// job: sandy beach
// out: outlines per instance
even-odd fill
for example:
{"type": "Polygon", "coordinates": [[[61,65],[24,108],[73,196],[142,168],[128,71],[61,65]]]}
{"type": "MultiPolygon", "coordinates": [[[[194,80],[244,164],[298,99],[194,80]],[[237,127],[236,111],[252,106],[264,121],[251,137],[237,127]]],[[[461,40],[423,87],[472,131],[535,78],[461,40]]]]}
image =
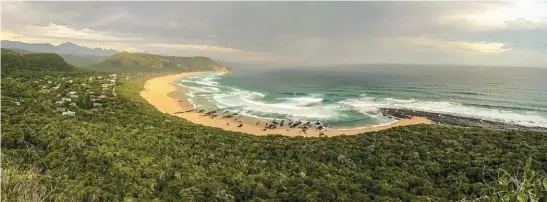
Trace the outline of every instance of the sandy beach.
{"type": "MultiPolygon", "coordinates": [[[[185,111],[193,110],[193,106],[187,99],[181,98],[177,98],[171,95],[175,92],[185,92],[189,90],[174,83],[176,79],[198,73],[196,72],[190,72],[188,73],[183,73],[154,78],[149,80],[145,83],[144,88],[139,94],[152,105],[156,107],[159,111],[183,118],[191,122],[207,126],[221,128],[225,130],[241,132],[256,135],[278,134],[282,135],[291,136],[318,137],[320,132],[313,129],[306,130],[306,133],[302,133],[300,128],[289,128],[287,123],[284,127],[262,131],[267,121],[265,119],[256,126],[256,121],[252,121],[245,119],[233,120],[239,116],[228,118],[222,118],[230,113],[223,114],[219,113],[217,117],[213,118],[209,116],[204,116],[204,113],[199,113],[194,111],[190,112],[185,111]],[[236,127],[242,122],[243,127],[236,127]]],[[[421,117],[412,117],[412,118],[399,120],[389,125],[380,126],[362,127],[358,129],[347,129],[343,130],[329,129],[322,133],[327,136],[350,135],[354,135],[363,133],[388,129],[393,127],[418,124],[430,124],[433,122],[421,117]]]]}

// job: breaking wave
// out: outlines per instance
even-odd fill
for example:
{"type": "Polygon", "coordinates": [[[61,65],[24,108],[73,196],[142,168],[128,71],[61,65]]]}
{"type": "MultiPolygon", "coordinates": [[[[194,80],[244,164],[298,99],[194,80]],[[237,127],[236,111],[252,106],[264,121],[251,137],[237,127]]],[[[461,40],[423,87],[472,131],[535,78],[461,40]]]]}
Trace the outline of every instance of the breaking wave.
{"type": "Polygon", "coordinates": [[[479,105],[468,105],[447,101],[432,101],[413,99],[405,99],[389,97],[370,97],[369,95],[376,96],[389,95],[380,91],[366,95],[356,95],[349,99],[339,96],[342,100],[331,102],[327,97],[336,97],[337,93],[314,94],[299,92],[286,92],[270,94],[266,92],[259,92],[237,88],[219,84],[219,80],[224,73],[205,73],[181,79],[179,84],[190,89],[186,94],[195,107],[201,107],[220,108],[252,117],[268,119],[277,118],[326,121],[332,123],[363,119],[367,118],[375,120],[374,124],[379,125],[388,124],[394,122],[378,114],[380,108],[403,108],[438,113],[452,114],[458,116],[470,117],[516,124],[527,126],[534,126],[547,127],[547,119],[537,114],[533,111],[521,111],[517,108],[497,108],[479,105]],[[351,117],[356,114],[362,117],[351,117]]]}

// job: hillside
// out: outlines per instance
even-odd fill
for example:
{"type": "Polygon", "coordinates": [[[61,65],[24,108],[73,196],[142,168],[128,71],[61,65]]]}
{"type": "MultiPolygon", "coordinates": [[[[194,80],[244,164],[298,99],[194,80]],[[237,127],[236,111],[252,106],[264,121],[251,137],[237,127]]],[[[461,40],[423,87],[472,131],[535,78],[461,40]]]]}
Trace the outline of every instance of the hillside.
{"type": "MultiPolygon", "coordinates": [[[[95,64],[103,60],[105,57],[101,56],[87,55],[83,55],[63,54],[59,54],[66,62],[67,63],[73,65],[73,66],[82,67],[91,66],[89,65],[95,64]]],[[[22,49],[13,48],[9,48],[9,50],[14,51],[21,54],[37,53],[41,53],[39,52],[35,52],[22,49]]]]}
{"type": "Polygon", "coordinates": [[[93,65],[89,68],[91,69],[103,71],[122,72],[170,72],[193,71],[229,71],[229,69],[216,63],[211,58],[197,56],[195,57],[186,57],[164,56],[140,53],[121,53],[114,55],[108,57],[102,62],[93,65]]]}
{"type": "Polygon", "coordinates": [[[53,53],[32,53],[22,54],[12,50],[2,48],[1,50],[2,72],[9,72],[15,70],[32,70],[55,71],[70,71],[75,70],[73,66],[65,62],[63,58],[57,54],[53,53]]]}
{"type": "MultiPolygon", "coordinates": [[[[417,125],[358,135],[327,138],[311,138],[276,136],[255,136],[198,125],[158,111],[138,95],[145,81],[156,74],[140,77],[136,74],[109,75],[97,72],[57,71],[38,71],[34,68],[22,68],[17,74],[3,73],[2,78],[2,140],[1,144],[2,166],[2,201],[471,201],[488,195],[492,201],[521,198],[539,199],[547,189],[545,177],[547,169],[547,133],[522,130],[493,130],[437,125],[417,125]]],[[[56,54],[34,54],[24,56],[12,51],[2,50],[2,67],[43,65],[49,68],[64,70],[66,65],[56,54]]]]}

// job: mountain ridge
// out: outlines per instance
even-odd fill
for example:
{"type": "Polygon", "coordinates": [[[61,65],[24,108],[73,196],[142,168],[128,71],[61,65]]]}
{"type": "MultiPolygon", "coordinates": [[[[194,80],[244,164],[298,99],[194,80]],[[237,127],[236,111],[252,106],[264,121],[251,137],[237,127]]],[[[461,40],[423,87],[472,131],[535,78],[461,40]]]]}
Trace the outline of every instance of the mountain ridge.
{"type": "Polygon", "coordinates": [[[120,51],[112,49],[95,48],[91,48],[83,46],[81,46],[71,42],[65,42],[56,46],[49,43],[29,43],[18,41],[2,40],[1,43],[2,48],[15,49],[21,49],[33,52],[47,52],[61,54],[68,54],[82,56],[107,56],[115,54],[120,53],[120,51]]]}

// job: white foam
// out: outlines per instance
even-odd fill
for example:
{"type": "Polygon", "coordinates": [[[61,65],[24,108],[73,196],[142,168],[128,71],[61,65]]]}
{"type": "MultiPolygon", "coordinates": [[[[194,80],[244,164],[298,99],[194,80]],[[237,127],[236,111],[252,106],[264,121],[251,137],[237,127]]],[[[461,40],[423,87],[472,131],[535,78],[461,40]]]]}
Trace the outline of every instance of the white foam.
{"type": "MultiPolygon", "coordinates": [[[[300,103],[293,103],[293,100],[287,102],[277,103],[267,103],[262,100],[262,97],[257,97],[256,93],[242,90],[235,90],[228,93],[220,93],[213,96],[213,99],[221,105],[233,107],[240,107],[246,110],[250,115],[252,112],[259,113],[264,113],[283,114],[298,117],[302,117],[324,119],[335,117],[340,115],[336,108],[331,106],[316,106],[312,107],[304,106],[300,103]]],[[[316,103],[318,100],[314,100],[316,103]]]]}
{"type": "Polygon", "coordinates": [[[304,106],[321,103],[324,99],[323,98],[313,97],[297,97],[293,98],[278,98],[276,99],[283,100],[287,100],[291,105],[300,106],[304,106]]]}
{"type": "Polygon", "coordinates": [[[547,127],[547,119],[537,115],[526,113],[520,113],[506,110],[482,108],[466,106],[458,103],[443,101],[419,101],[415,100],[413,101],[395,102],[389,99],[375,99],[368,97],[364,97],[360,99],[350,99],[339,102],[339,103],[347,105],[360,112],[366,115],[370,115],[375,113],[381,108],[400,108],[411,109],[430,112],[451,114],[453,115],[477,118],[494,121],[499,121],[527,126],[534,126],[547,127]]]}

